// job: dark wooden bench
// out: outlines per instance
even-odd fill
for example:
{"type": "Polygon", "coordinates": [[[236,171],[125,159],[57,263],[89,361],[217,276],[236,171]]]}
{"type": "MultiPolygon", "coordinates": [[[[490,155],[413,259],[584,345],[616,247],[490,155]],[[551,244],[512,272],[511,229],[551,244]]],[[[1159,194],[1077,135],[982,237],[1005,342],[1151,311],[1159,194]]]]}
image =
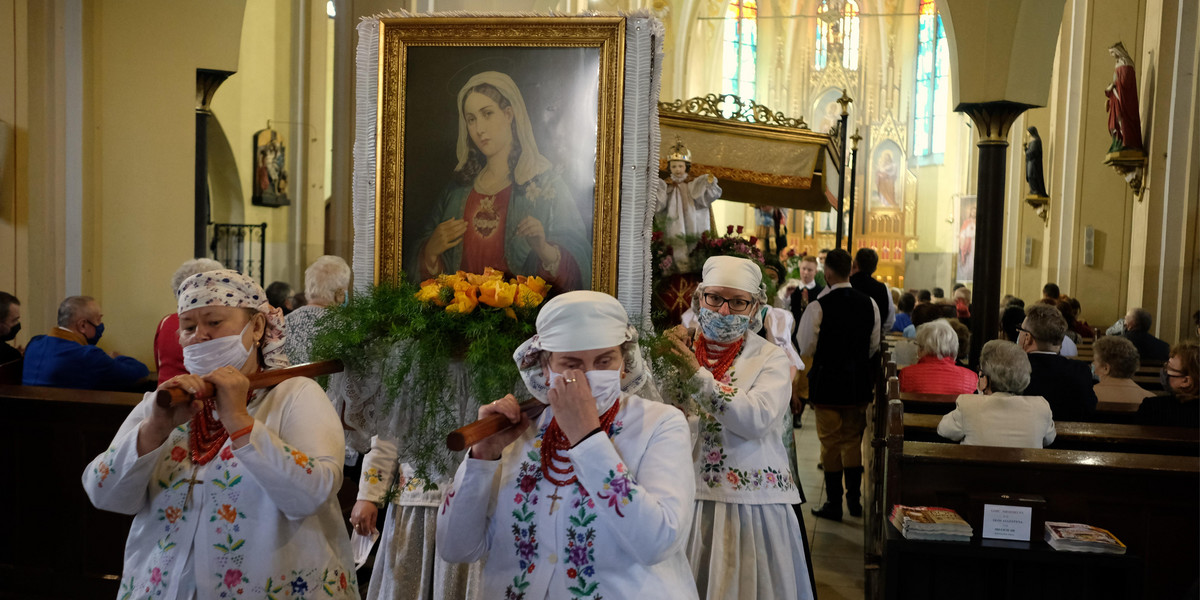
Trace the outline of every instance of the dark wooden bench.
{"type": "Polygon", "coordinates": [[[7,541],[0,550],[0,575],[5,582],[1,596],[14,597],[115,598],[131,517],[94,509],[86,496],[80,480],[86,465],[106,448],[129,412],[143,399],[140,394],[7,385],[0,385],[0,401],[3,405],[7,434],[0,437],[0,453],[9,458],[0,465],[0,481],[9,482],[5,493],[0,494],[0,513],[8,516],[0,522],[0,537],[7,541]],[[63,596],[45,595],[48,589],[64,592],[63,596]]]}
{"type": "MultiPolygon", "coordinates": [[[[904,404],[906,413],[913,413],[943,415],[953,411],[958,395],[928,394],[908,392],[900,392],[898,397],[904,404]]],[[[1096,408],[1091,417],[1091,422],[1104,423],[1131,424],[1139,406],[1128,403],[1118,403],[1102,402],[1097,404],[1096,408]]]]}
{"type": "MultiPolygon", "coordinates": [[[[977,531],[971,544],[938,544],[912,541],[885,533],[883,563],[884,592],[888,598],[1180,598],[1196,579],[1196,566],[1200,561],[1200,459],[1192,457],[1053,449],[996,448],[905,440],[904,404],[896,399],[888,405],[888,434],[885,447],[885,507],[901,504],[949,507],[964,516],[977,531]],[[1039,494],[1045,499],[1044,520],[1087,523],[1110,530],[1128,546],[1127,557],[1070,554],[1049,550],[1036,531],[1033,543],[980,541],[979,496],[997,493],[1039,494]]],[[[889,530],[885,514],[872,514],[889,530]]]]}
{"type": "MultiPolygon", "coordinates": [[[[1057,449],[1084,450],[1187,456],[1200,456],[1200,432],[1194,428],[1060,421],[1055,423],[1056,439],[1050,447],[1057,449]]],[[[907,441],[939,442],[954,443],[938,435],[937,427],[942,415],[907,413],[903,414],[904,436],[907,441]]]]}

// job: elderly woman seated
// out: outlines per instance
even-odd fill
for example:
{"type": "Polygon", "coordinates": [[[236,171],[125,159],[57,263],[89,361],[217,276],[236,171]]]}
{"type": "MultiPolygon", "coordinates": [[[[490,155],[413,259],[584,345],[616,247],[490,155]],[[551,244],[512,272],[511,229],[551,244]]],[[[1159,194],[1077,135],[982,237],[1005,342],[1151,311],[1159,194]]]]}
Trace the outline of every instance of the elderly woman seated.
{"type": "Polygon", "coordinates": [[[1155,394],[1143,388],[1133,381],[1132,377],[1140,365],[1140,358],[1137,349],[1131,341],[1119,336],[1106,336],[1097,339],[1093,346],[1094,357],[1092,362],[1093,372],[1099,381],[1093,388],[1099,402],[1109,402],[1139,404],[1146,398],[1155,394]]]}
{"type": "Polygon", "coordinates": [[[1028,385],[1030,377],[1030,364],[1024,351],[1015,344],[1007,341],[993,340],[984,345],[981,353],[978,394],[962,395],[957,399],[955,409],[943,417],[936,430],[943,437],[970,445],[1039,448],[1054,441],[1056,434],[1051,408],[1043,397],[1017,396],[1028,385]]]}
{"type": "Polygon", "coordinates": [[[899,370],[900,389],[904,392],[937,394],[969,394],[976,390],[976,374],[970,370],[956,365],[955,361],[959,351],[959,338],[950,323],[943,318],[918,326],[915,340],[918,358],[917,363],[899,370]]]}

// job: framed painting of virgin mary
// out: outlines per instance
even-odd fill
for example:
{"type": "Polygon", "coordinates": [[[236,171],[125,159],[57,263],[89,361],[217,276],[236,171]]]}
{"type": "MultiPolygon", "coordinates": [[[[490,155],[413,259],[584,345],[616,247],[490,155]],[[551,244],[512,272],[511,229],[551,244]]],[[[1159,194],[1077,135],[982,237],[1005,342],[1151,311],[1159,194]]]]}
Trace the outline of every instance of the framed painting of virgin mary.
{"type": "Polygon", "coordinates": [[[453,18],[417,17],[381,21],[376,190],[376,281],[421,281],[445,272],[480,272],[489,267],[512,275],[541,276],[557,290],[592,289],[615,293],[622,96],[624,18],[453,18]]]}

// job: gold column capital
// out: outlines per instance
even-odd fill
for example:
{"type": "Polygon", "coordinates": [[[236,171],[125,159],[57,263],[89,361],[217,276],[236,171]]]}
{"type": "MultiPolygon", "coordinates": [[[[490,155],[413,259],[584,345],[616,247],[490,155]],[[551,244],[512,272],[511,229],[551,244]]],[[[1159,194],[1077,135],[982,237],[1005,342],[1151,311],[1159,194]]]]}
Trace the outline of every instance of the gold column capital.
{"type": "Polygon", "coordinates": [[[1025,104],[1007,101],[994,101],[979,103],[967,103],[959,104],[955,110],[966,114],[972,119],[979,136],[978,145],[1007,145],[1009,133],[1012,125],[1021,114],[1034,106],[1025,104]]]}
{"type": "Polygon", "coordinates": [[[196,69],[196,113],[211,114],[211,101],[218,87],[234,72],[208,69],[196,69]]]}

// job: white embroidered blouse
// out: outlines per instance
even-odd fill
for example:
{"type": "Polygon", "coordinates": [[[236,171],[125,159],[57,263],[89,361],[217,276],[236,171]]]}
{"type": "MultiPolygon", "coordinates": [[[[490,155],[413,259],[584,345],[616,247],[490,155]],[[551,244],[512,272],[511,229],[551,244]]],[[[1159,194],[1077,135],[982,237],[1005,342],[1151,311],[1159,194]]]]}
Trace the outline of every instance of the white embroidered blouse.
{"type": "Polygon", "coordinates": [[[690,436],[685,418],[677,408],[622,393],[616,420],[607,433],[591,436],[567,452],[579,482],[559,488],[542,477],[540,451],[542,437],[553,415],[550,407],[495,461],[466,458],[456,473],[452,490],[447,493],[438,517],[436,546],[441,557],[448,562],[471,562],[486,558],[483,574],[483,591],[487,598],[629,598],[652,597],[658,599],[697,598],[697,590],[684,553],[695,497],[688,457],[690,436]]]}
{"type": "Polygon", "coordinates": [[[163,445],[141,457],[136,453],[139,424],[149,415],[155,395],[148,394],[121,426],[109,449],[92,461],[83,474],[83,488],[98,509],[135,515],[127,541],[120,590],[120,598],[190,598],[211,599],[307,597],[358,599],[358,594],[349,543],[336,496],[342,480],[344,437],[338,417],[318,383],[306,378],[292,378],[267,391],[258,391],[247,408],[256,420],[247,445],[235,451],[228,440],[215,458],[202,466],[194,466],[190,456],[187,424],[176,428],[163,445]]]}
{"type": "Polygon", "coordinates": [[[731,503],[750,504],[794,504],[800,502],[798,489],[790,471],[790,465],[783,442],[784,432],[790,432],[791,422],[790,405],[791,383],[788,357],[780,348],[753,334],[747,334],[741,352],[729,368],[724,381],[717,381],[708,369],[700,369],[693,379],[701,386],[694,399],[702,412],[692,420],[698,419],[698,435],[694,449],[696,499],[731,503]]]}

